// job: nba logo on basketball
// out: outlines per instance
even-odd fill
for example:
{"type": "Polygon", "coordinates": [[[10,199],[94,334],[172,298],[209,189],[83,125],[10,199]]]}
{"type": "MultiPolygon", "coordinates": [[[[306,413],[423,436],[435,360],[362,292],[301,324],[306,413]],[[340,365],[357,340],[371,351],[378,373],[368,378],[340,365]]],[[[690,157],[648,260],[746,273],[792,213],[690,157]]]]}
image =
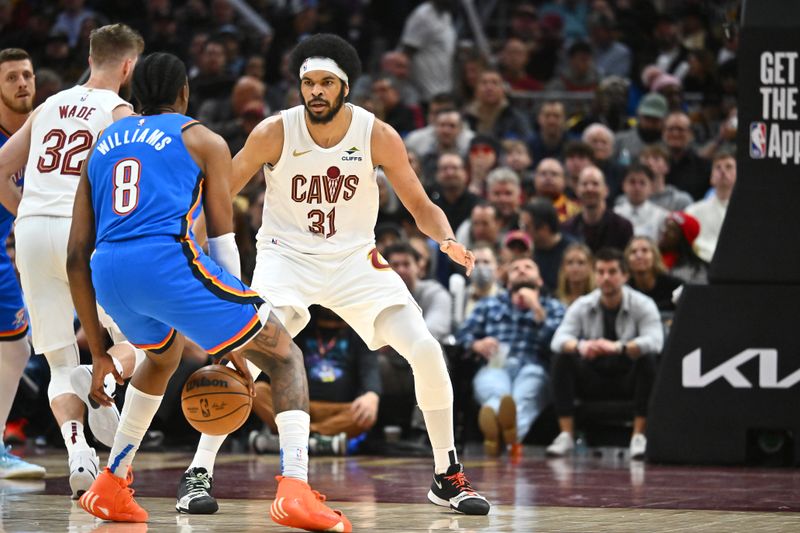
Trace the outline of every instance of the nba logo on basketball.
{"type": "Polygon", "coordinates": [[[750,128],[750,157],[756,159],[763,159],[766,155],[766,124],[763,122],[752,122],[750,128]]]}

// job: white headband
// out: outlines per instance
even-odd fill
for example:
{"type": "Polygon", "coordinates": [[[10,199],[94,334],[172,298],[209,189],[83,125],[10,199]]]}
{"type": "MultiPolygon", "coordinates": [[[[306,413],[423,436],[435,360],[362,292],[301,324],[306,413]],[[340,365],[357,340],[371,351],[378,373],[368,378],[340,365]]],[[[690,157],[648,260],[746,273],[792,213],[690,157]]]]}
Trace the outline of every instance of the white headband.
{"type": "Polygon", "coordinates": [[[348,77],[335,61],[326,57],[308,57],[302,64],[300,68],[299,77],[302,78],[307,72],[320,70],[329,72],[335,75],[342,80],[345,84],[349,83],[348,77]]]}

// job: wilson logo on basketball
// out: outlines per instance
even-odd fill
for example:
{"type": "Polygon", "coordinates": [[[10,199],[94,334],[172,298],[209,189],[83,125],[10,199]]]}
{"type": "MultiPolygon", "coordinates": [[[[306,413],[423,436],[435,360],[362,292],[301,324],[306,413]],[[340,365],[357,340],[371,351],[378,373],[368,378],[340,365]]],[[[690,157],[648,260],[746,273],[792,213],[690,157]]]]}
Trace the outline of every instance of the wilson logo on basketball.
{"type": "Polygon", "coordinates": [[[292,200],[298,203],[317,204],[325,203],[332,204],[336,203],[340,197],[345,201],[351,200],[355,194],[359,179],[356,175],[344,176],[338,167],[330,166],[324,175],[312,175],[310,178],[299,174],[292,177],[291,192],[292,200]]]}
{"type": "Polygon", "coordinates": [[[200,387],[215,387],[228,388],[228,383],[226,380],[218,379],[210,379],[203,377],[187,382],[185,388],[187,392],[200,387]]]}

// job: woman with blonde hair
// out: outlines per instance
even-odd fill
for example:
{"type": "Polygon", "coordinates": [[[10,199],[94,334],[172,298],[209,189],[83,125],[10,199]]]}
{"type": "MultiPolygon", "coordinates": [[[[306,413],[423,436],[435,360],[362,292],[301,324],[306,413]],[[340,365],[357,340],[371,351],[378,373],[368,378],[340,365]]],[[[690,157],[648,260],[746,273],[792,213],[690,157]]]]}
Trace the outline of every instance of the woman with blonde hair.
{"type": "Polygon", "coordinates": [[[680,279],[668,274],[657,244],[650,237],[638,236],[631,239],[624,252],[630,276],[628,283],[631,287],[652,298],[660,311],[675,311],[675,306],[673,299],[673,291],[684,283],[680,279]]]}
{"type": "Polygon", "coordinates": [[[558,276],[556,296],[564,305],[568,306],[579,297],[589,293],[595,288],[595,284],[592,265],[593,261],[591,250],[585,245],[581,243],[572,243],[565,250],[558,276]]]}

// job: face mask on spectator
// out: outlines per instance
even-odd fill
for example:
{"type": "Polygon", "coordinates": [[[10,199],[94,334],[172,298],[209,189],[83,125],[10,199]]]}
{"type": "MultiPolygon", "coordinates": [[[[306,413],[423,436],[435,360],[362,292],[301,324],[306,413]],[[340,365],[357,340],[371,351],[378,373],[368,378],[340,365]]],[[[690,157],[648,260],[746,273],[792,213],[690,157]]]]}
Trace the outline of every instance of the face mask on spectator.
{"type": "Polygon", "coordinates": [[[472,273],[471,278],[472,282],[479,288],[484,289],[490,286],[494,281],[494,277],[491,266],[487,265],[476,265],[472,273]]]}

